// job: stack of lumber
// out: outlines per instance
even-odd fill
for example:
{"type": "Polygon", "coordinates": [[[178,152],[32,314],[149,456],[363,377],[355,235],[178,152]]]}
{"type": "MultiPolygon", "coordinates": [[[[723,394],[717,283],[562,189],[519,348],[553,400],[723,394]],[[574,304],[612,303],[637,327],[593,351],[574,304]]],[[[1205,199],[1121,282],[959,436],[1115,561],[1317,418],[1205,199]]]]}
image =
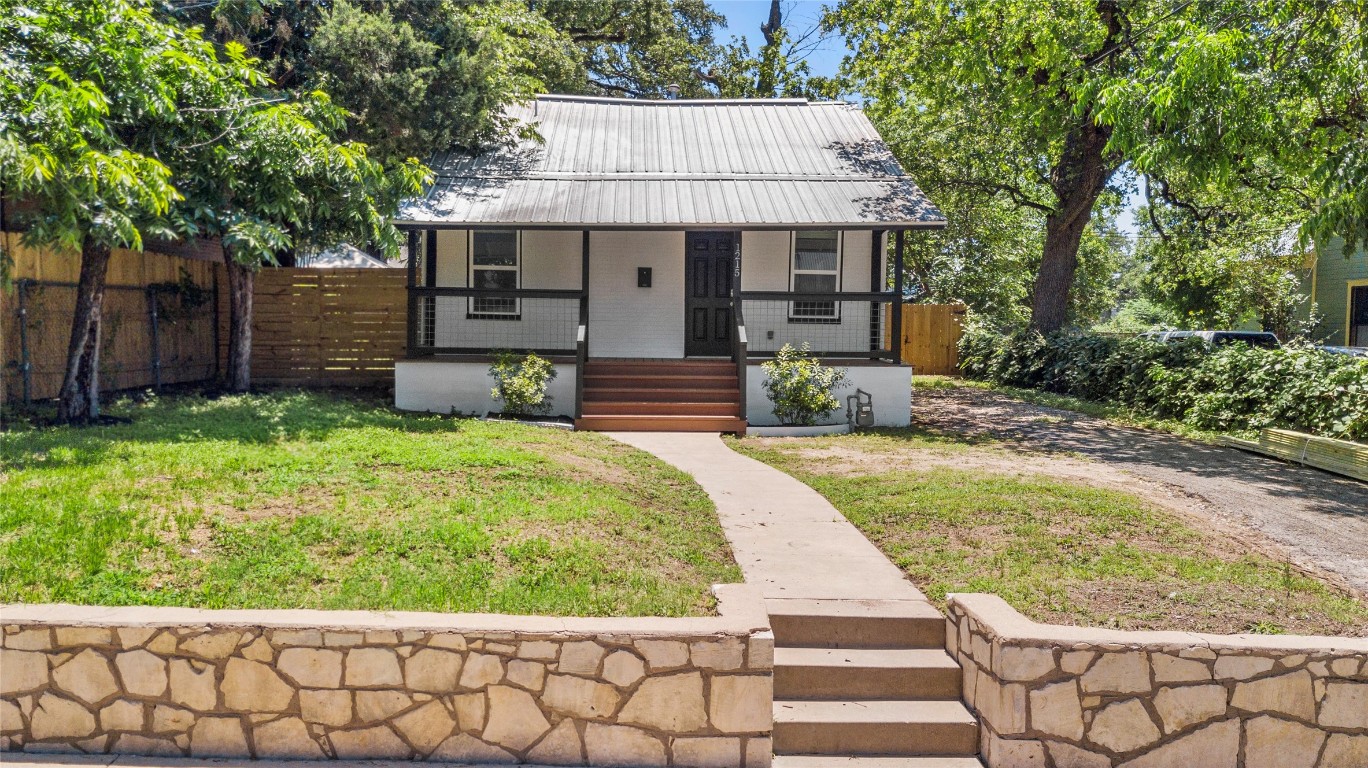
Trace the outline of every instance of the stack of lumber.
{"type": "Polygon", "coordinates": [[[1328,438],[1282,429],[1263,429],[1257,441],[1226,437],[1220,439],[1221,444],[1304,464],[1327,471],[1368,482],[1368,445],[1356,442],[1328,438]]]}

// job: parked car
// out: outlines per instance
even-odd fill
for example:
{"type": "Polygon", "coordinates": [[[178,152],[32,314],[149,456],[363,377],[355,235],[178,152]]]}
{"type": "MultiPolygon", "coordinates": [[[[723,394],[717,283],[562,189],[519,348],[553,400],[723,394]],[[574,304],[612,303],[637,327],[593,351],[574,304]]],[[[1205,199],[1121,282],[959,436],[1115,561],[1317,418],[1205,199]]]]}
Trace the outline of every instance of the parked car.
{"type": "Polygon", "coordinates": [[[1318,350],[1328,353],[1368,358],[1368,347],[1329,346],[1328,345],[1316,346],[1318,350]]]}
{"type": "Polygon", "coordinates": [[[1268,332],[1224,330],[1202,330],[1198,331],[1171,331],[1150,333],[1145,336],[1166,343],[1175,343],[1191,338],[1201,339],[1208,347],[1218,347],[1241,343],[1254,347],[1270,349],[1281,348],[1281,343],[1275,334],[1268,332]]]}

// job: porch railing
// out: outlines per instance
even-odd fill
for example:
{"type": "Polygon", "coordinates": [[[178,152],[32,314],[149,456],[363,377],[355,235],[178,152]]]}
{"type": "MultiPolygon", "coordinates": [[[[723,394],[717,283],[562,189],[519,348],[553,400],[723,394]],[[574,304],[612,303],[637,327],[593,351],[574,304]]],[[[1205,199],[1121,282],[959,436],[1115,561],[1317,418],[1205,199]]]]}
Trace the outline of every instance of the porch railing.
{"type": "Polygon", "coordinates": [[[584,322],[585,294],[578,290],[526,289],[515,290],[410,286],[409,356],[439,354],[487,354],[499,350],[526,351],[543,355],[572,356],[578,354],[578,329],[584,322]]]}
{"type": "Polygon", "coordinates": [[[748,354],[753,357],[768,357],[787,344],[798,346],[807,343],[814,354],[819,356],[894,360],[895,352],[889,343],[890,311],[896,295],[892,292],[843,292],[825,293],[761,292],[746,291],[740,294],[738,317],[744,312],[748,354]]]}

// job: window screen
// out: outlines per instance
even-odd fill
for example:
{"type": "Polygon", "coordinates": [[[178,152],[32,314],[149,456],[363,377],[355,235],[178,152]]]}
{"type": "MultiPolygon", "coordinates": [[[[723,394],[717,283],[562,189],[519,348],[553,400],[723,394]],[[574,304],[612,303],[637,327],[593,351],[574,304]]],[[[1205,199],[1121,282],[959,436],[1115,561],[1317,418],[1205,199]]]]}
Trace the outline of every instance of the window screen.
{"type": "MultiPolygon", "coordinates": [[[[516,231],[474,231],[472,235],[471,258],[471,288],[491,290],[516,290],[520,284],[520,259],[518,237],[516,231]]],[[[471,297],[470,314],[503,317],[517,316],[519,310],[517,298],[509,297],[471,297]]]]}
{"type": "MultiPolygon", "coordinates": [[[[816,231],[812,232],[799,232],[795,234],[791,274],[791,291],[798,293],[834,293],[839,291],[840,273],[839,233],[834,231],[816,231]]],[[[789,315],[791,319],[808,319],[821,320],[838,318],[836,301],[790,301],[789,315]]]]}

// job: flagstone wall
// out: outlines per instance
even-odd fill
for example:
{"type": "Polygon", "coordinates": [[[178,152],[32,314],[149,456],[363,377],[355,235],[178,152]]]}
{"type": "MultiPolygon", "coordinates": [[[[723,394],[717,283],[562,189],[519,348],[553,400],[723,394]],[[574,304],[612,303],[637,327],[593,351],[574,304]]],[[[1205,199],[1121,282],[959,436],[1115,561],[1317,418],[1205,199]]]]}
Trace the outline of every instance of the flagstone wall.
{"type": "Polygon", "coordinates": [[[1180,766],[1211,768],[1256,768],[1282,766],[1310,768],[1363,768],[1368,765],[1368,638],[1239,635],[1227,636],[1177,632],[1130,632],[1037,624],[992,595],[953,595],[948,603],[947,646],[963,667],[965,700],[980,716],[983,757],[990,768],[1162,768],[1180,766]]]}
{"type": "Polygon", "coordinates": [[[415,759],[452,762],[719,768],[769,768],[773,645],[762,603],[749,587],[718,587],[720,617],[690,619],[561,619],[545,617],[294,611],[207,611],[159,608],[100,608],[69,606],[0,606],[0,748],[8,751],[320,759],[415,759]]]}

